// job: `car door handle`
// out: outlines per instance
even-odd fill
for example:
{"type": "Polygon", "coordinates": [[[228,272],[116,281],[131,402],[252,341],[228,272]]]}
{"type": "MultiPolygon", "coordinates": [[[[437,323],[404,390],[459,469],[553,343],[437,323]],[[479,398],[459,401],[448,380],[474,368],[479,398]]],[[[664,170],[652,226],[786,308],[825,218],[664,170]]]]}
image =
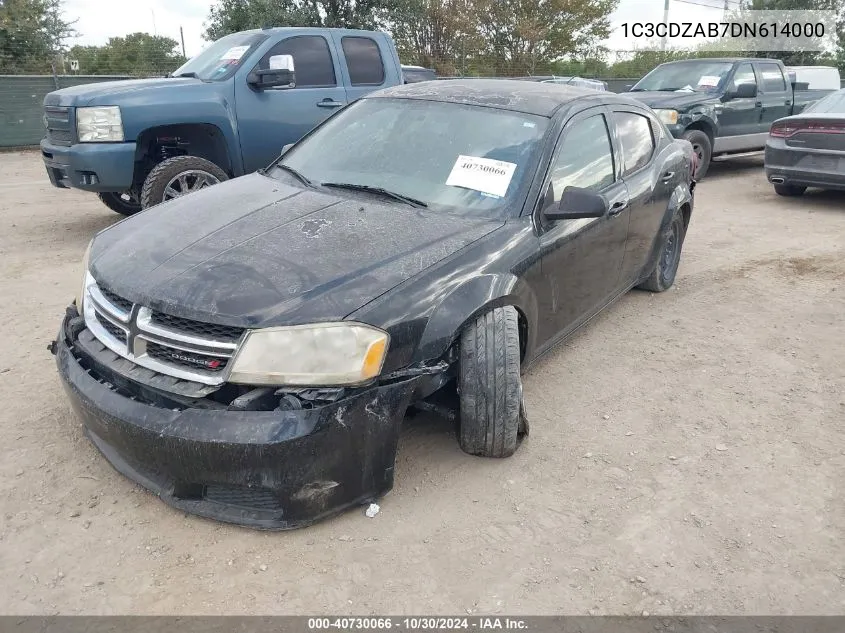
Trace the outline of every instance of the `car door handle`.
{"type": "Polygon", "coordinates": [[[661,177],[661,181],[668,184],[674,177],[675,176],[675,172],[671,171],[667,171],[663,173],[661,177]]]}
{"type": "Polygon", "coordinates": [[[319,107],[328,108],[336,108],[341,107],[345,105],[345,103],[336,101],[327,98],[315,104],[319,107]]]}
{"type": "Polygon", "coordinates": [[[627,208],[628,204],[628,200],[614,202],[610,207],[608,213],[609,217],[617,217],[627,208]]]}
{"type": "Polygon", "coordinates": [[[758,102],[755,102],[755,107],[762,107],[763,105],[764,104],[760,101],[756,101],[758,102]]]}

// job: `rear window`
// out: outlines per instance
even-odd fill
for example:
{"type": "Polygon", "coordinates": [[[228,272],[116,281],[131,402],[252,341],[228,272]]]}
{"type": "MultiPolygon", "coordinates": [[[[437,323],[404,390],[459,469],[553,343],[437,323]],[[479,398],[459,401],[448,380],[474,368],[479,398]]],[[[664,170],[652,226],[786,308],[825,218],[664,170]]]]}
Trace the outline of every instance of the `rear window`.
{"type": "Polygon", "coordinates": [[[761,63],[759,66],[763,80],[763,92],[783,92],[787,90],[786,82],[781,69],[777,64],[761,63]]]}
{"type": "Polygon", "coordinates": [[[374,40],[364,37],[343,37],[342,42],[342,47],[349,71],[351,84],[355,86],[362,85],[381,85],[385,79],[385,71],[378,45],[374,40]]]}
{"type": "Polygon", "coordinates": [[[845,114],[845,90],[839,90],[808,106],[803,112],[831,113],[840,113],[845,114]]]}

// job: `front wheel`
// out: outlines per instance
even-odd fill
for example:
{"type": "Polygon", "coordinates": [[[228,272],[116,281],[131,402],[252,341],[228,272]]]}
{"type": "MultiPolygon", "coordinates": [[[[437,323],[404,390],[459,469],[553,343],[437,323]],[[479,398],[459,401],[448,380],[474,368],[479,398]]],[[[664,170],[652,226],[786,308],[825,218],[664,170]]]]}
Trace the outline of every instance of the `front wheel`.
{"type": "Polygon", "coordinates": [[[205,159],[199,157],[186,155],[173,157],[156,165],[146,178],[141,193],[141,205],[145,209],[219,183],[228,179],[226,172],[217,165],[205,159]]]}
{"type": "Polygon", "coordinates": [[[521,435],[528,435],[520,372],[521,359],[517,310],[510,305],[493,310],[481,316],[464,330],[461,336],[458,384],[460,400],[460,446],[464,452],[474,455],[498,458],[508,457],[515,452],[521,435]]]}
{"type": "Polygon", "coordinates": [[[697,167],[694,176],[694,180],[700,180],[705,176],[710,164],[712,155],[712,144],[708,135],[704,131],[693,129],[683,133],[682,138],[690,142],[697,157],[697,167]]]}
{"type": "Polygon", "coordinates": [[[142,210],[142,206],[136,197],[127,192],[101,192],[97,194],[99,198],[108,208],[117,213],[127,216],[137,213],[142,210]]]}
{"type": "Polygon", "coordinates": [[[656,292],[663,292],[669,289],[674,283],[679,265],[683,243],[685,236],[685,224],[680,210],[676,210],[666,230],[662,235],[659,256],[654,268],[644,282],[640,284],[638,288],[656,292]]]}

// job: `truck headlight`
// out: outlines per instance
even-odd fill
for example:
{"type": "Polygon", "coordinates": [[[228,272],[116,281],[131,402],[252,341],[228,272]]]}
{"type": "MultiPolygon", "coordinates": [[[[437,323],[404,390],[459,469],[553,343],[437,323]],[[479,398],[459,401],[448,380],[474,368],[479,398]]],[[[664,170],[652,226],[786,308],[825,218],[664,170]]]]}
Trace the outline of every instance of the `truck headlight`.
{"type": "Polygon", "coordinates": [[[78,138],[80,142],[124,142],[124,136],[120,108],[116,106],[95,106],[93,107],[79,107],[76,111],[76,117],[78,138]]]}
{"type": "Polygon", "coordinates": [[[380,375],[390,336],[380,329],[357,323],[321,323],[309,325],[269,328],[249,331],[234,359],[229,381],[259,386],[291,385],[304,386],[337,386],[362,384],[380,375]]]}
{"type": "Polygon", "coordinates": [[[658,117],[663,123],[671,125],[677,124],[678,120],[679,114],[676,110],[668,109],[657,109],[654,110],[658,117]]]}
{"type": "Polygon", "coordinates": [[[87,286],[93,283],[93,278],[89,272],[89,264],[91,248],[93,242],[93,238],[89,243],[83,256],[81,264],[81,281],[76,301],[77,310],[81,316],[83,313],[83,304],[87,286]]]}

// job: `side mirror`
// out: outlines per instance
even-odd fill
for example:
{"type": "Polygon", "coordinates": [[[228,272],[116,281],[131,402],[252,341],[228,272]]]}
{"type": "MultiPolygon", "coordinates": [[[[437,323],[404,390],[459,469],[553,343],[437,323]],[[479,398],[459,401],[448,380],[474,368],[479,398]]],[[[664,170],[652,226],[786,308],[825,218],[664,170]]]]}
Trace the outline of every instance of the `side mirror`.
{"type": "Polygon", "coordinates": [[[269,58],[269,68],[256,70],[249,73],[247,80],[248,84],[259,90],[276,87],[284,87],[291,88],[295,87],[295,69],[293,57],[290,55],[276,55],[269,58]]]}
{"type": "Polygon", "coordinates": [[[544,210],[543,214],[546,219],[553,220],[591,218],[599,218],[604,216],[608,210],[607,203],[601,195],[589,189],[569,186],[564,190],[559,205],[551,206],[544,210]]]}
{"type": "Polygon", "coordinates": [[[739,98],[753,98],[757,96],[757,88],[756,84],[746,83],[738,85],[734,91],[725,93],[726,99],[739,98]]]}

